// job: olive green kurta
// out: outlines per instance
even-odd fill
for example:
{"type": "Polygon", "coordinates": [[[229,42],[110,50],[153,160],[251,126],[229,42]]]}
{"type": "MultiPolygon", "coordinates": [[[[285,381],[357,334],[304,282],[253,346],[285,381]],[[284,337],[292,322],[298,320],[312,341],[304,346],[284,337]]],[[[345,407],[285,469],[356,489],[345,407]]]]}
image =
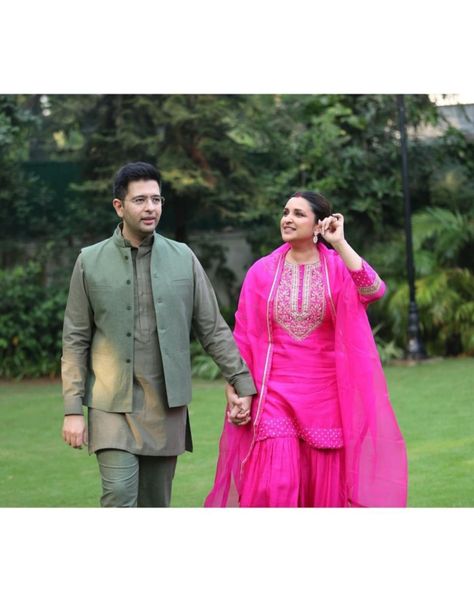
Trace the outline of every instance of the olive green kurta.
{"type": "Polygon", "coordinates": [[[247,367],[240,356],[229,328],[221,316],[212,286],[196,257],[188,247],[155,234],[135,249],[123,238],[119,225],[113,237],[83,250],[79,256],[73,271],[64,319],[62,369],[65,414],[82,414],[82,405],[89,406],[90,452],[105,448],[118,448],[144,455],[174,456],[192,448],[187,407],[191,397],[190,388],[189,333],[192,326],[206,351],[213,357],[228,382],[234,386],[239,396],[253,395],[256,389],[247,367]]]}
{"type": "MultiPolygon", "coordinates": [[[[72,279],[64,318],[62,366],[64,409],[66,415],[83,413],[83,405],[108,412],[127,413],[133,412],[135,296],[134,270],[131,245],[125,243],[119,226],[113,236],[101,242],[82,249],[72,279]]],[[[200,263],[187,245],[163,237],[155,232],[151,252],[151,282],[168,405],[172,408],[189,405],[192,395],[190,352],[190,333],[192,329],[208,354],[214,359],[226,380],[234,387],[239,396],[256,394],[256,387],[234,341],[230,330],[220,314],[214,291],[200,263]]]]}
{"type": "MultiPolygon", "coordinates": [[[[182,454],[185,450],[192,451],[192,442],[186,405],[170,409],[167,403],[162,361],[160,352],[151,283],[150,268],[151,249],[154,239],[153,235],[143,240],[139,247],[131,250],[133,262],[135,287],[134,354],[133,409],[131,413],[113,413],[91,408],[88,413],[89,423],[89,452],[93,453],[100,449],[111,448],[125,450],[134,454],[147,455],[172,456],[182,454]]],[[[124,245],[131,246],[124,238],[124,245]]]]}

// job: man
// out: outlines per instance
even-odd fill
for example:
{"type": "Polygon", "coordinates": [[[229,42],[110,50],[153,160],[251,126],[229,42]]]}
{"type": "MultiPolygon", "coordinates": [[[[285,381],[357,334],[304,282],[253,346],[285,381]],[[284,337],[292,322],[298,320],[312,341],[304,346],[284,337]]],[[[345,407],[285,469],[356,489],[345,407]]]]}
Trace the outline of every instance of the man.
{"type": "Polygon", "coordinates": [[[64,321],[62,371],[65,414],[62,437],[72,447],[79,448],[88,443],[89,453],[96,453],[102,481],[101,506],[106,507],[166,507],[170,505],[171,487],[178,455],[192,450],[192,445],[187,406],[191,399],[190,333],[192,328],[205,349],[217,363],[227,381],[226,394],[230,407],[229,420],[237,424],[248,423],[251,397],[257,391],[247,368],[240,356],[228,327],[220,314],[213,289],[197,258],[186,245],[165,238],[155,232],[162,213],[164,200],[160,190],[161,180],[158,172],[150,163],[127,163],[115,175],[113,206],[121,221],[112,238],[82,249],[73,270],[64,321]],[[88,406],[88,430],[83,415],[83,406],[88,406]]]}

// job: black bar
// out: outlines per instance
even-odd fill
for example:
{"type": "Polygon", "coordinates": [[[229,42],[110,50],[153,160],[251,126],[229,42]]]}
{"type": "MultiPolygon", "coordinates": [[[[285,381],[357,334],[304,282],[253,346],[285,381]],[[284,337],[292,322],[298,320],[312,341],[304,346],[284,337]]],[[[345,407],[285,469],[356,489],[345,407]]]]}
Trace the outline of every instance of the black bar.
{"type": "Polygon", "coordinates": [[[416,304],[415,285],[415,270],[413,252],[411,217],[411,207],[408,178],[408,156],[406,130],[404,95],[397,95],[397,103],[399,118],[399,125],[401,141],[402,171],[402,179],[404,202],[407,276],[408,277],[409,293],[408,332],[408,343],[406,355],[408,359],[419,359],[427,357],[420,337],[418,309],[416,304]]]}

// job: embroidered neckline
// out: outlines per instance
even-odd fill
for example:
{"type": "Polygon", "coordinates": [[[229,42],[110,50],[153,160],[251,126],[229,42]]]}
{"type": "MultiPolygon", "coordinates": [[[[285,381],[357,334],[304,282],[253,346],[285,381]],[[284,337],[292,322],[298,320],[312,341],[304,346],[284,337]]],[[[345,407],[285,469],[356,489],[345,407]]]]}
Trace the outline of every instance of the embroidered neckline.
{"type": "Polygon", "coordinates": [[[318,262],[307,264],[294,264],[285,261],[285,263],[276,295],[274,317],[276,322],[293,338],[298,341],[303,340],[322,323],[325,312],[325,297],[321,266],[318,262]]]}
{"type": "Polygon", "coordinates": [[[314,262],[308,263],[298,263],[289,261],[285,259],[284,263],[285,267],[286,265],[294,267],[295,266],[299,267],[300,266],[309,267],[316,266],[314,267],[319,267],[322,265],[321,264],[320,260],[314,262]]]}

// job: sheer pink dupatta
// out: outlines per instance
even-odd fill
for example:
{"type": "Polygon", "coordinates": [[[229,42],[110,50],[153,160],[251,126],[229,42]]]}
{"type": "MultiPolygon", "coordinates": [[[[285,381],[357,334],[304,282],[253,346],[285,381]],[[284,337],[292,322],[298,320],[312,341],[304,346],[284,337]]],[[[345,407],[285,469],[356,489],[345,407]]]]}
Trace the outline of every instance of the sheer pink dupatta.
{"type": "Polygon", "coordinates": [[[262,348],[267,350],[268,344],[266,326],[266,308],[264,304],[268,296],[265,279],[269,279],[263,274],[259,273],[259,260],[249,270],[243,283],[239,299],[238,307],[235,317],[236,321],[233,335],[241,355],[248,367],[256,385],[258,394],[253,397],[251,413],[252,422],[244,426],[236,426],[228,422],[225,416],[223,429],[219,444],[219,453],[214,484],[204,503],[204,507],[238,507],[241,488],[242,464],[249,452],[254,436],[254,426],[262,385],[262,363],[261,358],[262,348]],[[253,335],[259,335],[259,339],[249,337],[253,335]]]}
{"type": "Polygon", "coordinates": [[[335,346],[339,399],[342,418],[346,456],[346,478],[350,505],[368,507],[405,507],[407,500],[407,464],[406,447],[390,402],[386,381],[370,325],[365,310],[366,306],[361,302],[357,289],[352,279],[334,253],[324,248],[320,250],[328,264],[329,285],[339,288],[333,292],[336,310],[335,321],[335,346]]]}

